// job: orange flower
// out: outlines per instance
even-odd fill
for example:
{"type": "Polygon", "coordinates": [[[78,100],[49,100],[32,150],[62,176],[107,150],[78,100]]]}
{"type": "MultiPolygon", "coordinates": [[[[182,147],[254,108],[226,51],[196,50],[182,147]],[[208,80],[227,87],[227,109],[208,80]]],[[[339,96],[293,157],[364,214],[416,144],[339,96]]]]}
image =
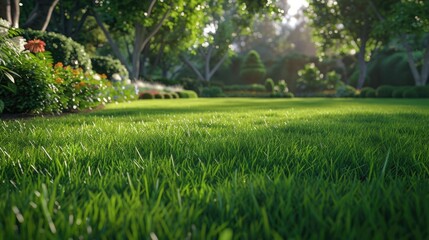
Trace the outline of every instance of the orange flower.
{"type": "Polygon", "coordinates": [[[65,81],[61,78],[59,77],[58,78],[57,77],[55,81],[57,84],[61,84],[65,81]]]}
{"type": "Polygon", "coordinates": [[[24,48],[28,50],[33,53],[35,53],[44,52],[45,50],[46,43],[44,41],[37,39],[33,39],[35,40],[29,40],[27,44],[24,45],[24,48]]]}
{"type": "Polygon", "coordinates": [[[62,68],[63,67],[63,63],[61,62],[59,62],[55,64],[54,67],[57,68],[62,68]]]}
{"type": "Polygon", "coordinates": [[[83,87],[87,84],[85,82],[81,81],[79,84],[79,86],[83,87]]]}
{"type": "Polygon", "coordinates": [[[105,74],[101,74],[100,77],[102,79],[107,79],[107,75],[105,74]]]}

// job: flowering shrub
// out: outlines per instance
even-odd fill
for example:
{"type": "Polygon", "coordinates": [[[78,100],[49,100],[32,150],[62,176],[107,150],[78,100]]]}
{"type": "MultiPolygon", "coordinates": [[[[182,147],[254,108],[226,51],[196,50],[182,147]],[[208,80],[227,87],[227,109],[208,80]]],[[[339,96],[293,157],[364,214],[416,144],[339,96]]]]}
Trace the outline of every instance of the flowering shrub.
{"type": "Polygon", "coordinates": [[[33,40],[29,40],[27,44],[24,45],[24,47],[27,51],[28,50],[33,53],[45,52],[45,48],[46,44],[44,41],[37,39],[33,40]]]}
{"type": "Polygon", "coordinates": [[[80,68],[74,69],[69,66],[65,66],[60,62],[54,65],[54,78],[55,86],[59,93],[60,97],[59,101],[63,109],[66,111],[76,110],[90,108],[100,105],[102,103],[106,103],[110,102],[109,97],[106,97],[105,93],[110,84],[107,80],[102,78],[98,75],[94,75],[89,72],[85,72],[80,68]]]}

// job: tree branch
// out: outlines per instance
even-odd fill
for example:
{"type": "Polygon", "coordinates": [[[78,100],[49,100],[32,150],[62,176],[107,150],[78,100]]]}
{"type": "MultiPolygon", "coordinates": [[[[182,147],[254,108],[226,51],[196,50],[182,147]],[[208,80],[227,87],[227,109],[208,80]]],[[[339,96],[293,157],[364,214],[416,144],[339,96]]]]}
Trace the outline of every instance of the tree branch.
{"type": "Polygon", "coordinates": [[[126,61],[124,57],[121,53],[117,44],[114,40],[110,33],[106,28],[103,23],[101,19],[95,10],[93,10],[92,13],[98,25],[101,29],[106,37],[113,51],[116,56],[127,69],[130,73],[131,72],[126,61]]]}
{"type": "Polygon", "coordinates": [[[200,72],[187,58],[181,55],[180,57],[179,55],[180,60],[182,60],[187,66],[191,68],[191,69],[198,77],[202,82],[204,79],[203,75],[200,72]]]}

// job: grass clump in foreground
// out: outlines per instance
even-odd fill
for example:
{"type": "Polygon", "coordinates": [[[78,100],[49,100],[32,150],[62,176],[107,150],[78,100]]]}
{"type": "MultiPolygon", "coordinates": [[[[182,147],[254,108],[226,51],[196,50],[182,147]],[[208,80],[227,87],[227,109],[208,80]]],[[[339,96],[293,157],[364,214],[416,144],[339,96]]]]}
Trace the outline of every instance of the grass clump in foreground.
{"type": "Polygon", "coordinates": [[[175,101],[141,101],[128,104],[109,105],[106,109],[92,113],[49,118],[0,122],[0,239],[20,238],[57,239],[79,238],[92,239],[132,238],[189,239],[231,238],[240,239],[315,238],[319,239],[344,238],[350,239],[387,238],[424,239],[429,237],[429,100],[309,99],[187,99],[175,101]]]}

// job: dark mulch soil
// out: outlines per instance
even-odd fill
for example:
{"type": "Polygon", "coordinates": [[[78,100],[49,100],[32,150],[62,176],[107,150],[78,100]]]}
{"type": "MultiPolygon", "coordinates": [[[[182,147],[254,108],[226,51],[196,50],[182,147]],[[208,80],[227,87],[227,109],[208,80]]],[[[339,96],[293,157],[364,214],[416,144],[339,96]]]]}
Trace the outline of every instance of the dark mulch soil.
{"type": "Polygon", "coordinates": [[[59,117],[72,114],[85,113],[91,112],[102,109],[106,106],[102,105],[101,105],[96,107],[95,108],[76,111],[65,112],[60,114],[40,114],[20,113],[4,113],[0,114],[0,120],[8,121],[9,120],[24,120],[31,119],[37,117],[59,117]]]}

